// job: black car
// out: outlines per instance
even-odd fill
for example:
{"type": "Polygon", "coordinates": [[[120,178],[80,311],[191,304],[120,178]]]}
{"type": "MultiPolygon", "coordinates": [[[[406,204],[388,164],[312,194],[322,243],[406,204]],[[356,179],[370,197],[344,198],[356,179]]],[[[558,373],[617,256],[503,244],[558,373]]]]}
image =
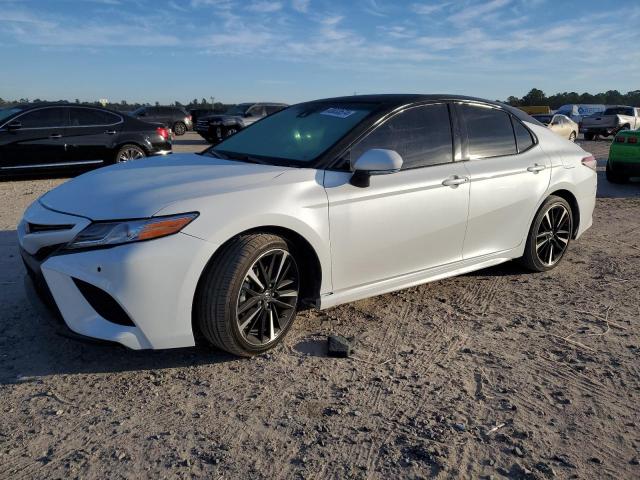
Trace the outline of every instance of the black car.
{"type": "Polygon", "coordinates": [[[169,107],[161,106],[151,107],[143,106],[131,112],[132,116],[148,122],[156,122],[161,123],[171,129],[178,136],[184,135],[187,131],[192,129],[192,117],[183,107],[169,107]]]}
{"type": "Polygon", "coordinates": [[[12,174],[70,167],[97,166],[137,159],[152,155],[171,153],[172,147],[168,129],[161,125],[147,123],[117,112],[98,107],[63,104],[36,105],[21,106],[0,110],[0,174],[12,174]]]}
{"type": "Polygon", "coordinates": [[[269,115],[277,112],[289,106],[281,103],[243,103],[231,108],[230,110],[223,114],[216,114],[207,116],[203,118],[199,118],[194,130],[210,143],[217,144],[227,137],[263,118],[269,115]]]}

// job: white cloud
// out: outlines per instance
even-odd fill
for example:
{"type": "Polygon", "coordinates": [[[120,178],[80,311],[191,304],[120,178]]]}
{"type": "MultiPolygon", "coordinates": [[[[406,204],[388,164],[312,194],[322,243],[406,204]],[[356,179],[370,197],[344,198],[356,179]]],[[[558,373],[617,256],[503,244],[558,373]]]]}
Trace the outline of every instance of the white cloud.
{"type": "Polygon", "coordinates": [[[510,0],[492,0],[488,2],[477,4],[463,8],[458,12],[450,16],[449,20],[454,23],[463,24],[469,23],[479,18],[489,14],[506,6],[512,1],[510,0]]]}
{"type": "Polygon", "coordinates": [[[434,3],[436,4],[431,3],[427,4],[423,3],[415,3],[410,6],[411,11],[420,15],[430,15],[438,12],[444,9],[452,4],[452,2],[443,2],[441,3],[434,3]]]}
{"type": "Polygon", "coordinates": [[[293,9],[301,13],[307,13],[309,9],[310,4],[310,0],[292,0],[291,3],[293,9]]]}
{"type": "Polygon", "coordinates": [[[278,1],[260,0],[262,1],[256,1],[250,4],[246,9],[253,12],[262,13],[271,13],[280,11],[283,7],[282,3],[278,1]]]}

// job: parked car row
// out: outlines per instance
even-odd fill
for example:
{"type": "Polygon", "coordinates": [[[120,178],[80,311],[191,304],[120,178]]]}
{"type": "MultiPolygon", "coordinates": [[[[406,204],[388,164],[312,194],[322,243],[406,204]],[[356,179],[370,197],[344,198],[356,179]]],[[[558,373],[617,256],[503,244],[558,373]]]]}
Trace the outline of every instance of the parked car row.
{"type": "Polygon", "coordinates": [[[208,142],[216,144],[246,127],[267,116],[277,112],[287,107],[287,104],[277,103],[241,103],[224,114],[213,114],[203,117],[199,117],[194,130],[208,142]]]}
{"type": "Polygon", "coordinates": [[[610,106],[603,113],[584,118],[582,122],[582,129],[586,140],[592,140],[596,135],[607,136],[614,135],[622,130],[634,130],[640,128],[640,108],[636,108],[627,106],[610,106]]]}
{"type": "Polygon", "coordinates": [[[152,155],[171,154],[172,144],[169,130],[162,123],[152,124],[122,113],[98,107],[81,106],[66,104],[40,104],[20,106],[0,111],[0,174],[17,174],[26,172],[96,166],[133,160],[152,155]]]}

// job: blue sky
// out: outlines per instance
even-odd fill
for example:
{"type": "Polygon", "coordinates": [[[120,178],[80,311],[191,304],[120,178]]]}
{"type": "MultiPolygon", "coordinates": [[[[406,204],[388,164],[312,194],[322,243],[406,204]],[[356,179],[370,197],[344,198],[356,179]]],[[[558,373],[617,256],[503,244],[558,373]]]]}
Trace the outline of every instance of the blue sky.
{"type": "Polygon", "coordinates": [[[435,0],[413,1],[371,0],[334,1],[330,0],[0,0],[0,98],[101,99],[168,103],[214,96],[217,101],[232,102],[263,100],[293,102],[336,95],[391,92],[458,93],[497,99],[523,95],[534,86],[549,94],[561,91],[594,92],[617,89],[623,92],[640,89],[640,2],[595,0],[435,0]]]}

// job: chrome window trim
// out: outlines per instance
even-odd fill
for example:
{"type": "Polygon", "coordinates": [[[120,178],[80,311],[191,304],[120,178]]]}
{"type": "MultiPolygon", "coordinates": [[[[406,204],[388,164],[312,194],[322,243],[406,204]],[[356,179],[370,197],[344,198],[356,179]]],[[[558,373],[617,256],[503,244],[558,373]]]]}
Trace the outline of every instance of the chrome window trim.
{"type": "MultiPolygon", "coordinates": [[[[120,118],[118,122],[107,124],[72,126],[71,125],[65,126],[32,127],[28,127],[20,128],[21,131],[26,130],[38,130],[55,129],[78,128],[108,127],[124,123],[124,117],[118,113],[107,111],[109,113],[120,118]]],[[[55,108],[61,108],[66,109],[77,108],[95,110],[103,112],[104,110],[97,108],[88,106],[62,105],[50,105],[52,106],[47,106],[30,109],[19,114],[6,122],[0,126],[0,130],[5,130],[5,126],[23,116],[30,113],[41,110],[55,108]]]]}
{"type": "Polygon", "coordinates": [[[104,160],[89,160],[85,161],[71,162],[49,163],[42,164],[22,165],[0,167],[0,170],[15,170],[19,169],[40,168],[58,167],[67,166],[81,165],[98,164],[104,163],[104,160]]]}

